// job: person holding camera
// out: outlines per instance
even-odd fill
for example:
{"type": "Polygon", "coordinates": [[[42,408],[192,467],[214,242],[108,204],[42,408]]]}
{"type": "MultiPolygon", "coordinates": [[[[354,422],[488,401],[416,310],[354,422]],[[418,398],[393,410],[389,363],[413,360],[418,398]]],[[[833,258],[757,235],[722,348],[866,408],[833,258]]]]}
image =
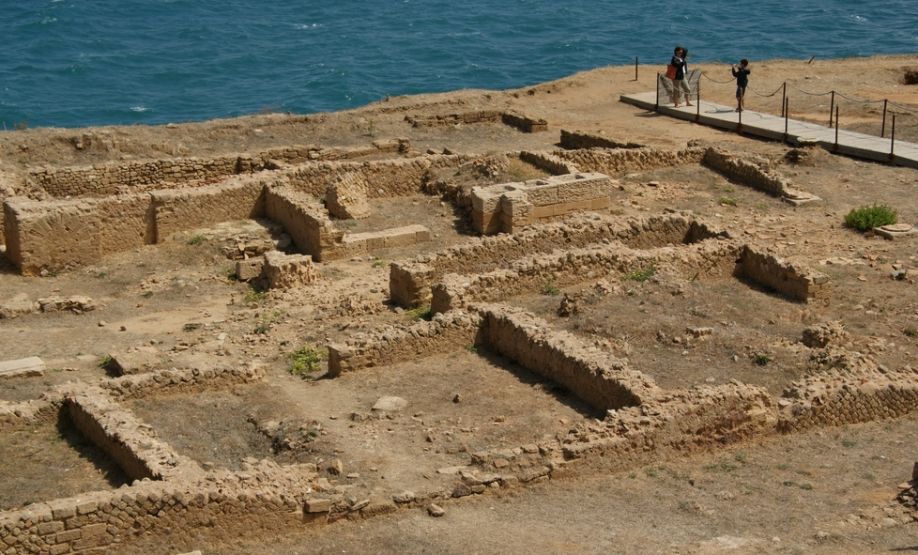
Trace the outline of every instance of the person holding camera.
{"type": "Polygon", "coordinates": [[[737,105],[736,112],[742,112],[744,108],[744,99],[745,93],[748,83],[749,75],[752,71],[748,68],[749,63],[748,59],[743,58],[739,63],[732,66],[732,74],[737,82],[736,96],[737,100],[737,105]]]}
{"type": "Polygon", "coordinates": [[[686,78],[687,74],[687,49],[677,45],[674,50],[674,54],[671,60],[671,64],[675,69],[675,74],[673,78],[673,99],[674,107],[679,107],[680,94],[684,96],[686,106],[692,106],[690,99],[691,92],[686,78]]]}

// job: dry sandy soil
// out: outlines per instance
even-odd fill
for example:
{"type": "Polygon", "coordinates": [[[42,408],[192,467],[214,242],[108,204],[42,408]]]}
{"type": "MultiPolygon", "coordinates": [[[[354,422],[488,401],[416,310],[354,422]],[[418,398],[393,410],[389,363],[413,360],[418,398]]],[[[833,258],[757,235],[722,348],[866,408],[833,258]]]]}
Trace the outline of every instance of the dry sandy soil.
{"type": "MultiPolygon", "coordinates": [[[[608,213],[624,217],[687,209],[832,278],[832,301],[826,306],[794,303],[735,279],[693,279],[661,272],[644,281],[610,277],[504,300],[617,355],[667,389],[739,381],[762,386],[774,395],[813,370],[799,339],[805,325],[841,320],[853,346],[888,368],[914,366],[918,357],[917,239],[888,241],[844,228],[841,220],[852,207],[880,202],[897,208],[900,221],[918,225],[918,172],[817,152],[801,165],[785,159],[790,147],[667,119],[618,102],[619,94],[653,89],[656,67],[642,65],[637,82],[630,67],[603,68],[515,91],[470,91],[388,99],[354,111],[303,116],[277,114],[170,126],[27,130],[0,134],[0,170],[15,175],[29,168],[254,151],[282,145],[363,146],[378,138],[406,137],[417,151],[446,148],[466,155],[556,148],[559,129],[575,129],[661,148],[682,148],[690,139],[767,157],[799,187],[824,201],[795,208],[695,164],[612,176],[620,181],[608,213]],[[496,123],[415,129],[403,120],[406,114],[442,114],[480,109],[513,110],[549,121],[550,132],[526,134],[496,123]],[[717,332],[709,341],[684,342],[685,327],[713,327],[717,332]],[[578,299],[580,311],[566,318],[557,314],[565,297],[578,299]],[[892,271],[906,269],[908,279],[892,279],[892,271]]],[[[73,379],[96,383],[108,377],[103,362],[108,354],[143,347],[160,357],[159,368],[183,363],[216,366],[260,365],[268,373],[264,382],[221,390],[134,400],[125,405],[180,453],[213,467],[237,470],[247,458],[343,465],[342,475],[327,478],[358,491],[435,490],[451,483],[438,469],[467,464],[470,452],[548,439],[600,416],[562,388],[487,350],[435,355],[327,379],[301,379],[288,373],[291,353],[304,346],[320,348],[385,323],[407,323],[420,315],[388,303],[389,262],[439,250],[472,236],[463,214],[436,196],[373,200],[373,217],[337,223],[352,233],[419,222],[433,233],[428,243],[376,251],[370,256],[319,264],[321,279],[307,289],[261,293],[234,279],[223,248],[270,238],[270,224],[247,221],[178,235],[164,243],[108,256],[100,263],[45,277],[22,277],[0,256],[0,304],[16,296],[87,295],[102,305],[88,314],[38,313],[0,321],[0,360],[40,355],[49,367],[44,376],[0,380],[0,401],[34,400],[50,387],[73,379]],[[392,395],[409,401],[406,410],[381,418],[370,413],[377,398],[392,395]],[[279,446],[264,430],[278,424],[301,442],[279,446]]],[[[849,553],[918,551],[918,524],[892,509],[898,485],[911,477],[918,425],[914,414],[898,419],[773,437],[614,472],[582,466],[554,479],[446,504],[446,517],[434,520],[421,510],[247,538],[202,533],[199,546],[206,553],[436,553],[613,552],[640,553],[849,553]]],[[[63,422],[0,434],[0,510],[84,492],[118,487],[129,481],[111,461],[63,422]]],[[[841,90],[852,98],[895,100],[914,111],[899,110],[897,137],[918,142],[918,86],[900,83],[910,57],[877,57],[839,61],[773,61],[753,63],[752,87],[768,93],[787,80],[793,115],[817,121],[828,118],[828,98],[795,92],[841,90]]],[[[842,100],[842,127],[878,134],[877,104],[842,100]]],[[[189,546],[141,538],[121,552],[175,553],[189,546]]],[[[543,176],[533,166],[517,165],[480,183],[543,176]]],[[[730,105],[733,88],[705,81],[703,97],[730,105]]],[[[778,112],[779,99],[750,96],[748,108],[778,112]]],[[[714,77],[724,80],[728,68],[699,65],[714,77]]]]}

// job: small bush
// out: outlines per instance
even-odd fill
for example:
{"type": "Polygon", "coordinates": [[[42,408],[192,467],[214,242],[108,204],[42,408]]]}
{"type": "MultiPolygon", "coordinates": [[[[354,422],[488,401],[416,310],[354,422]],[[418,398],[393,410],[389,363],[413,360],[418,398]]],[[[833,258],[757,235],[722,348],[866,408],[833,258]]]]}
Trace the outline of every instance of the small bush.
{"type": "Polygon", "coordinates": [[[98,367],[102,369],[107,369],[112,362],[112,357],[109,355],[105,355],[107,356],[102,357],[98,363],[98,367]]]}
{"type": "Polygon", "coordinates": [[[432,311],[430,305],[423,305],[418,307],[410,309],[405,311],[405,315],[412,321],[418,321],[422,320],[429,321],[432,319],[432,311]]]}
{"type": "Polygon", "coordinates": [[[845,216],[844,221],[845,225],[863,232],[868,231],[876,227],[897,223],[897,212],[889,206],[876,204],[871,206],[863,206],[852,210],[845,216]]]}
{"type": "Polygon", "coordinates": [[[756,365],[761,366],[766,366],[770,361],[771,363],[771,358],[766,354],[755,354],[753,357],[753,361],[756,365]]]}
{"type": "Polygon", "coordinates": [[[545,295],[552,296],[556,296],[560,294],[560,290],[555,286],[554,282],[548,280],[543,286],[541,292],[545,295]]]}
{"type": "Polygon", "coordinates": [[[188,245],[196,246],[204,243],[206,239],[204,235],[196,234],[189,238],[187,242],[188,245]]]}
{"type": "Polygon", "coordinates": [[[320,370],[321,363],[327,356],[324,352],[312,346],[306,345],[290,354],[290,366],[288,370],[290,374],[306,379],[311,378],[313,374],[320,370]]]}
{"type": "Polygon", "coordinates": [[[642,282],[646,281],[655,275],[656,271],[655,267],[652,265],[642,269],[634,271],[630,273],[625,276],[626,279],[632,281],[642,282]]]}
{"type": "Polygon", "coordinates": [[[903,333],[908,337],[918,337],[918,328],[917,328],[911,326],[904,328],[903,333]]]}
{"type": "Polygon", "coordinates": [[[735,198],[725,196],[720,198],[719,203],[721,205],[736,207],[737,206],[737,202],[735,198]]]}
{"type": "Polygon", "coordinates": [[[243,300],[245,304],[259,304],[265,301],[267,297],[267,293],[264,291],[259,291],[252,289],[246,292],[244,296],[243,300]]]}

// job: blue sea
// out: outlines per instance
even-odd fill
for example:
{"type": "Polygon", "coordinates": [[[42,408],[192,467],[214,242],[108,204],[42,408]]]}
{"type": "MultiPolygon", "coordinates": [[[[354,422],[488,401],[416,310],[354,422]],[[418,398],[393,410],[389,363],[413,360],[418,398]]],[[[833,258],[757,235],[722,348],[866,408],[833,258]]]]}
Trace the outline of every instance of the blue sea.
{"type": "Polygon", "coordinates": [[[918,0],[809,0],[805,1],[747,0],[717,1],[463,0],[0,0],[0,121],[4,128],[178,122],[272,111],[305,113],[354,107],[386,96],[467,88],[499,89],[524,86],[604,65],[633,63],[635,55],[644,63],[667,63],[675,42],[687,46],[694,61],[734,61],[739,58],[835,58],[883,53],[918,52],[918,0]]]}

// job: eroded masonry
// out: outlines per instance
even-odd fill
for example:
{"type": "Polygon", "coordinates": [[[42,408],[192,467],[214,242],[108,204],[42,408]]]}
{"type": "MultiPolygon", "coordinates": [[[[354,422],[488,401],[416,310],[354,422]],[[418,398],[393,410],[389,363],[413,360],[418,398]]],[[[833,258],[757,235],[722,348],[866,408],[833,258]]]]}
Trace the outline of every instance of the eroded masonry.
{"type": "MultiPolygon", "coordinates": [[[[191,550],[201,538],[286,529],[421,508],[472,495],[558,478],[575,469],[606,473],[670,455],[808,429],[902,416],[918,407],[918,367],[885,365],[859,347],[859,337],[838,318],[834,280],[813,260],[789,259],[739,225],[673,205],[625,213],[640,195],[675,189],[653,177],[679,167],[686,181],[729,183],[783,210],[819,210],[819,197],[801,191],[781,166],[761,156],[700,144],[665,150],[587,133],[561,131],[559,144],[547,148],[481,153],[417,152],[407,138],[380,140],[361,147],[295,146],[222,157],[113,162],[83,167],[34,168],[4,178],[3,237],[10,271],[39,280],[77,274],[100,264],[115,274],[117,257],[219,244],[205,269],[231,268],[231,276],[211,278],[213,290],[225,297],[208,322],[182,321],[178,335],[104,348],[107,356],[72,379],[37,382],[56,370],[39,357],[0,363],[0,380],[17,386],[0,400],[0,436],[66,430],[80,441],[49,440],[65,459],[78,449],[106,478],[68,477],[69,490],[43,489],[41,479],[8,477],[0,487],[0,552],[72,554],[166,540],[191,550]],[[748,314],[706,318],[702,299],[717,299],[748,314]],[[246,447],[228,451],[220,433],[249,438],[246,447]],[[773,353],[754,345],[778,344],[785,366],[777,370],[773,353]],[[271,344],[270,333],[290,324],[283,340],[271,344]],[[208,435],[216,411],[225,427],[208,435]],[[234,345],[232,325],[249,325],[234,345]]],[[[108,302],[58,291],[38,297],[33,287],[0,294],[0,322],[39,322],[54,318],[82,319],[92,328],[108,302]]],[[[405,124],[419,129],[478,124],[509,127],[516,133],[554,134],[545,121],[505,111],[408,116],[405,124]]],[[[152,280],[134,284],[138,311],[170,284],[152,280]]],[[[122,334],[145,321],[125,319],[122,334]]]]}

